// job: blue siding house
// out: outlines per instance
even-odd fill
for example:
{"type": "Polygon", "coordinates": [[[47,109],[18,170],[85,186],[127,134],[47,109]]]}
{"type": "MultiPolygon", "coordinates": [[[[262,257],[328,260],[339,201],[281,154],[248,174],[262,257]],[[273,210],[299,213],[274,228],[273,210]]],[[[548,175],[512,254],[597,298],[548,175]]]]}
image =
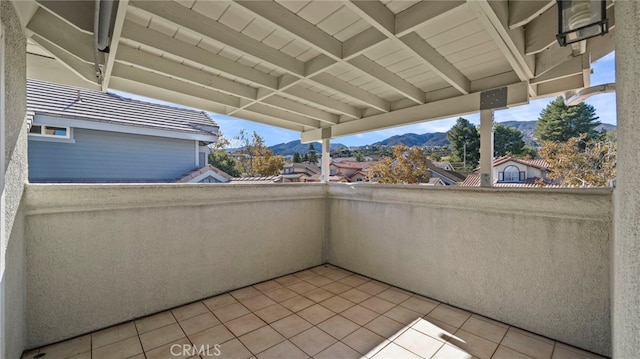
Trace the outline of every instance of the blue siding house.
{"type": "Polygon", "coordinates": [[[176,182],[187,174],[207,165],[208,145],[216,141],[219,127],[205,112],[190,110],[129,99],[113,94],[38,81],[28,80],[28,99],[29,133],[28,140],[29,182],[108,182],[176,182]]]}

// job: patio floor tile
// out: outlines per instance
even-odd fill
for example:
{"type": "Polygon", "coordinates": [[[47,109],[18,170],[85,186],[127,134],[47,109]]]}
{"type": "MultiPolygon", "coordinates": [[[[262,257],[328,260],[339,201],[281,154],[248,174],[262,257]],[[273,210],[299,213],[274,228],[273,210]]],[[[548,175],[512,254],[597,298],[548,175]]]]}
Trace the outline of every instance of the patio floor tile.
{"type": "Polygon", "coordinates": [[[201,302],[196,302],[191,304],[185,305],[171,310],[176,320],[181,321],[209,312],[209,309],[201,302]]]}
{"type": "Polygon", "coordinates": [[[319,353],[323,350],[335,343],[337,340],[319,329],[315,327],[313,327],[295,336],[290,339],[292,343],[302,350],[308,355],[313,356],[319,353]]]}
{"type": "Polygon", "coordinates": [[[133,322],[129,322],[124,324],[119,325],[96,332],[91,335],[91,348],[96,349],[106,345],[110,344],[129,338],[133,337],[137,337],[137,333],[136,328],[133,322]]]}
{"type": "Polygon", "coordinates": [[[154,330],[164,326],[166,326],[177,322],[170,310],[161,313],[146,317],[135,321],[135,323],[138,333],[140,334],[154,330]]]}
{"type": "Polygon", "coordinates": [[[140,341],[142,344],[144,351],[150,351],[150,350],[182,338],[186,336],[181,327],[176,323],[170,325],[153,330],[140,335],[140,341]]]}
{"type": "MultiPolygon", "coordinates": [[[[137,336],[107,345],[92,351],[91,354],[91,358],[101,359],[122,358],[126,358],[131,357],[137,354],[143,353],[139,338],[137,336]]],[[[42,358],[49,358],[49,353],[42,358]]],[[[57,356],[53,355],[52,358],[62,358],[57,356]]]]}
{"type": "Polygon", "coordinates": [[[179,322],[179,324],[187,336],[196,333],[215,326],[221,323],[212,313],[207,311],[207,312],[202,314],[179,322]]]}
{"type": "Polygon", "coordinates": [[[343,339],[341,341],[360,353],[369,356],[374,354],[381,349],[384,345],[388,344],[388,340],[385,338],[365,328],[360,328],[343,339]]]}
{"type": "Polygon", "coordinates": [[[331,318],[317,325],[317,327],[321,329],[335,338],[339,340],[343,338],[354,331],[360,327],[359,325],[339,315],[336,315],[331,318]]]}
{"type": "Polygon", "coordinates": [[[244,334],[264,326],[267,324],[257,316],[255,314],[251,313],[228,322],[225,324],[228,328],[234,335],[238,337],[244,334]]]}
{"type": "Polygon", "coordinates": [[[286,308],[278,304],[275,304],[255,312],[259,317],[267,323],[271,323],[288,316],[292,314],[292,312],[286,308]]]}
{"type": "Polygon", "coordinates": [[[308,355],[287,340],[260,353],[257,356],[258,359],[280,359],[284,358],[291,359],[307,359],[308,355]]]}
{"type": "Polygon", "coordinates": [[[299,316],[294,314],[287,317],[277,321],[270,325],[275,329],[281,334],[287,338],[290,338],[314,326],[299,316]]]}
{"type": "Polygon", "coordinates": [[[435,319],[455,327],[458,328],[463,325],[466,320],[471,316],[471,313],[465,311],[454,307],[449,306],[445,304],[441,304],[428,314],[426,318],[429,319],[435,319]]]}
{"type": "Polygon", "coordinates": [[[285,338],[276,331],[270,326],[265,326],[258,329],[248,333],[239,337],[240,340],[252,353],[257,354],[271,347],[276,345],[285,340],[285,338]]]}
{"type": "Polygon", "coordinates": [[[207,358],[207,354],[193,351],[207,349],[223,358],[256,359],[282,358],[347,359],[351,358],[378,359],[382,358],[513,359],[541,358],[552,359],[603,359],[597,355],[463,310],[330,265],[324,265],[259,283],[98,331],[90,334],[23,353],[22,359],[33,359],[38,354],[46,353],[45,359],[109,359],[113,358],[146,359],[180,358],[195,359],[207,358]],[[184,351],[174,345],[190,347],[192,352],[184,351]]]}
{"type": "Polygon", "coordinates": [[[304,309],[309,307],[315,304],[315,302],[303,296],[297,296],[292,298],[291,298],[280,303],[281,305],[294,312],[297,312],[304,309]]]}
{"type": "Polygon", "coordinates": [[[356,359],[361,358],[361,354],[351,348],[342,342],[338,342],[324,350],[314,357],[314,359],[334,359],[338,358],[343,359],[356,359]]]}

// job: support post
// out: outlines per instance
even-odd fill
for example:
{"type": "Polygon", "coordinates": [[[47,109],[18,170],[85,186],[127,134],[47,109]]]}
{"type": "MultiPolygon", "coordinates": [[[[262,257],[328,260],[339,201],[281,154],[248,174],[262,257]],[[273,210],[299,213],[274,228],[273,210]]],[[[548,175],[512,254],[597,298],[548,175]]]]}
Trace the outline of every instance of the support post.
{"type": "Polygon", "coordinates": [[[614,358],[626,358],[637,357],[640,352],[640,171],[638,163],[640,124],[640,92],[637,87],[640,82],[640,24],[640,1],[617,1],[615,4],[616,40],[616,73],[618,134],[617,171],[616,187],[614,191],[614,233],[612,259],[613,283],[612,304],[612,353],[614,358]]]}
{"type": "Polygon", "coordinates": [[[494,144],[493,122],[494,118],[493,114],[493,110],[489,109],[487,110],[481,110],[480,127],[480,179],[481,177],[480,185],[483,187],[491,187],[493,184],[493,169],[492,164],[493,160],[494,144]]]}
{"type": "Polygon", "coordinates": [[[321,180],[322,183],[329,183],[330,173],[330,139],[322,139],[322,147],[321,180]]]}

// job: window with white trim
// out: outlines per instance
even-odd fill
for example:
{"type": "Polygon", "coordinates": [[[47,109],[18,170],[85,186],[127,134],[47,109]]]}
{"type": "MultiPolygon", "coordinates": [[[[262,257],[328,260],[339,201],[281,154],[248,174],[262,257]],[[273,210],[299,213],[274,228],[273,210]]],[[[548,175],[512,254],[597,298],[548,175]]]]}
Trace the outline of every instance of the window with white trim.
{"type": "Polygon", "coordinates": [[[59,138],[70,138],[70,128],[62,126],[55,126],[40,124],[33,124],[30,129],[29,135],[34,136],[45,136],[59,138]]]}
{"type": "Polygon", "coordinates": [[[498,182],[521,182],[525,180],[525,172],[520,170],[518,167],[511,165],[506,167],[503,171],[498,173],[498,182]]]}

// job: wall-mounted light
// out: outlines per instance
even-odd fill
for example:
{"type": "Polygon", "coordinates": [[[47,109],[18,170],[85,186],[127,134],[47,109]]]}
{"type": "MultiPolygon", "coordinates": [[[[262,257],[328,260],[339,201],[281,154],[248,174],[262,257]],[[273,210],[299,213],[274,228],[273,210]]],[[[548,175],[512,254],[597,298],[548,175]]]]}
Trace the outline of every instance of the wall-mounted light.
{"type": "Polygon", "coordinates": [[[560,45],[564,46],[596,36],[608,33],[608,20],[606,17],[606,0],[557,0],[558,10],[558,32],[557,39],[560,45]]]}

